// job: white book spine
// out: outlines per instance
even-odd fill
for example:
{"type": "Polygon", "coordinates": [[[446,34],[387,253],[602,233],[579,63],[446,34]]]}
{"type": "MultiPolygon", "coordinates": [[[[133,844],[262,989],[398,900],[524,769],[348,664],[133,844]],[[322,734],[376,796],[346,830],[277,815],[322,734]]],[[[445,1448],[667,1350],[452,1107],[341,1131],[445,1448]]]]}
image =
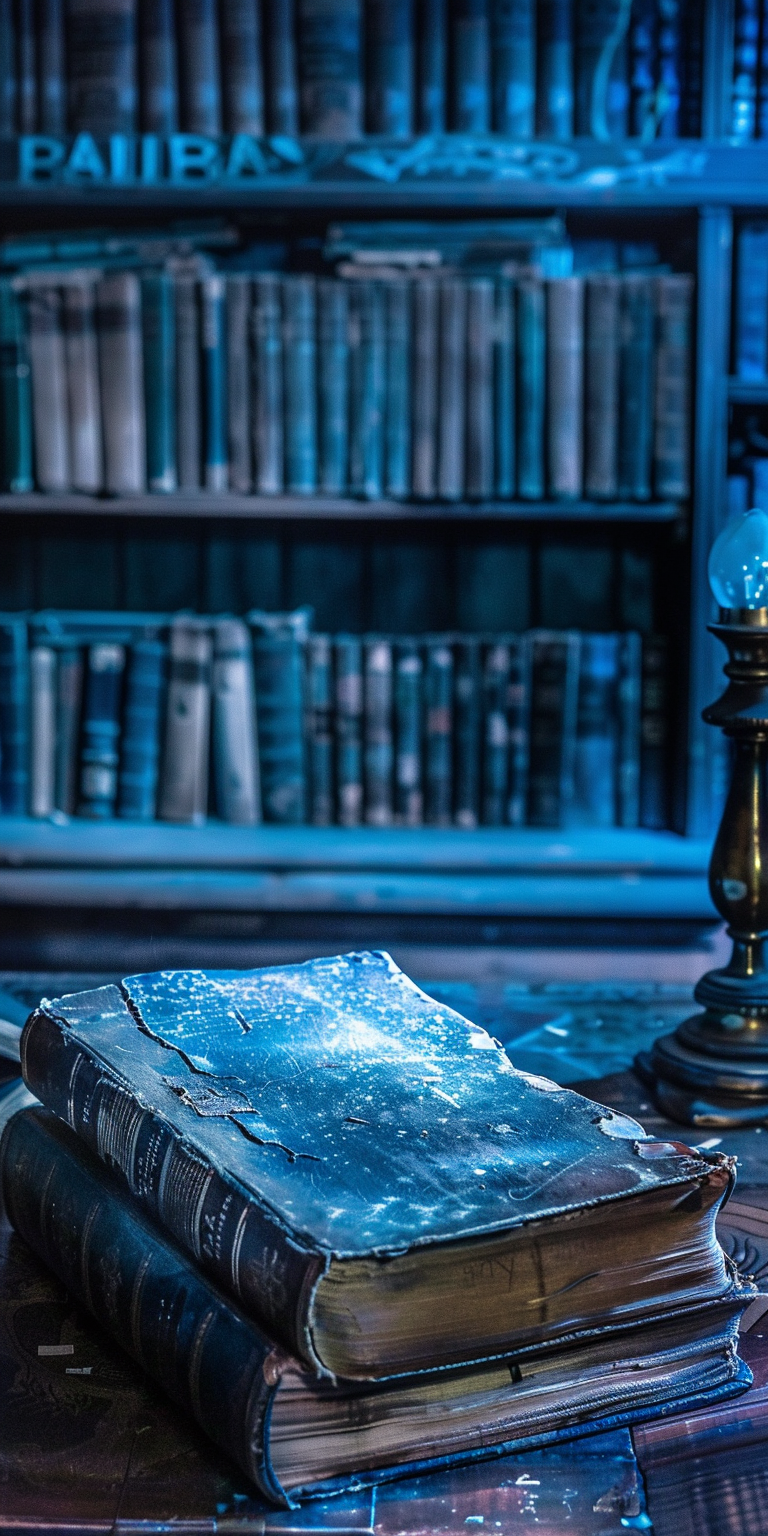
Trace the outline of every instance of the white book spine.
{"type": "Polygon", "coordinates": [[[213,733],[214,775],[217,811],[222,820],[241,825],[253,825],[260,821],[260,804],[255,695],[249,631],[241,620],[223,619],[214,624],[213,703],[213,733]]]}
{"type": "Polygon", "coordinates": [[[175,620],[171,627],[170,646],[170,666],[166,716],[165,744],[158,815],[162,820],[200,825],[207,819],[212,641],[205,621],[186,618],[175,620]]]}
{"type": "Polygon", "coordinates": [[[99,352],[107,490],[115,494],[138,494],[146,489],[146,458],[140,288],[138,276],[132,272],[115,272],[108,275],[98,284],[99,352]]]}
{"type": "Polygon", "coordinates": [[[58,288],[36,285],[29,290],[29,348],[31,365],[36,478],[40,490],[52,493],[66,492],[71,486],[70,474],[65,347],[61,319],[62,300],[58,288]]]}
{"type": "Polygon", "coordinates": [[[56,741],[56,653],[51,647],[35,645],[30,652],[30,814],[34,817],[48,817],[54,809],[56,741]]]}

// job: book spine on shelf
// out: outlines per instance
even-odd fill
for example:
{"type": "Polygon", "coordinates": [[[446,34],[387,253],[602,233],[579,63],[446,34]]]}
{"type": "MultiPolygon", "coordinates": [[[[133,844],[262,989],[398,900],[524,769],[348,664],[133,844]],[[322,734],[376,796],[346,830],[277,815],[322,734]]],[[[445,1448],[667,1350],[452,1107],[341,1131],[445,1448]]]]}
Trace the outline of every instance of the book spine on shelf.
{"type": "Polygon", "coordinates": [[[35,22],[35,0],[16,0],[17,35],[18,101],[18,127],[21,134],[34,134],[38,131],[37,56],[37,36],[35,22]]]}
{"type": "Polygon", "coordinates": [[[447,639],[429,637],[425,643],[424,700],[425,749],[425,819],[430,825],[447,826],[451,824],[453,803],[453,715],[454,663],[451,645],[447,639]]]}
{"type": "Polygon", "coordinates": [[[56,809],[69,816],[75,813],[77,805],[79,752],[84,670],[82,648],[78,645],[66,645],[59,649],[56,680],[55,777],[54,802],[56,809]]]}
{"type": "Polygon", "coordinates": [[[178,480],[181,489],[198,489],[201,482],[202,449],[201,442],[201,393],[199,315],[196,279],[189,274],[178,274],[175,279],[176,313],[176,404],[178,480]]]}
{"type": "Polygon", "coordinates": [[[547,139],[566,141],[572,139],[574,124],[574,101],[573,78],[574,67],[573,20],[573,0],[538,0],[537,130],[539,135],[547,139]]]}
{"type": "Polygon", "coordinates": [[[544,285],[538,278],[520,280],[517,286],[517,312],[518,362],[517,385],[517,487],[522,499],[541,499],[544,494],[544,432],[545,416],[546,318],[544,285]]]}
{"type": "Polygon", "coordinates": [[[34,818],[48,817],[54,808],[56,740],[56,653],[52,647],[36,645],[31,648],[29,655],[30,717],[30,786],[29,811],[34,818]]]}
{"type": "Polygon", "coordinates": [[[473,828],[478,825],[480,809],[481,711],[480,643],[476,636],[463,636],[456,640],[454,651],[454,819],[457,825],[466,828],[473,828]]]}
{"type": "Polygon", "coordinates": [[[251,364],[249,344],[251,300],[251,283],[249,275],[238,273],[226,277],[226,355],[228,434],[229,488],[240,494],[249,494],[252,486],[251,446],[251,364]]]}
{"type": "Polygon", "coordinates": [[[439,353],[439,286],[433,278],[417,279],[413,287],[413,333],[412,482],[414,495],[425,499],[434,498],[437,486],[438,363],[439,353]]]}
{"type": "Polygon", "coordinates": [[[617,772],[617,825],[627,828],[636,828],[640,823],[641,718],[642,704],[642,639],[638,633],[630,631],[620,635],[618,642],[618,749],[617,772]]]}
{"type": "Polygon", "coordinates": [[[580,637],[576,632],[534,631],[531,636],[531,695],[528,824],[541,827],[560,827],[568,824],[574,795],[574,776],[578,689],[580,637]]]}
{"type": "Polygon", "coordinates": [[[473,499],[488,499],[494,494],[494,370],[495,350],[498,340],[494,285],[490,279],[478,278],[470,281],[466,288],[467,307],[466,430],[466,494],[473,499]]]}
{"type": "Polygon", "coordinates": [[[334,691],[335,713],[335,765],[337,817],[340,826],[359,826],[363,817],[363,770],[362,747],[363,697],[362,646],[360,640],[353,636],[338,635],[334,641],[335,664],[334,691]]]}
{"type": "Polygon", "coordinates": [[[315,280],[310,276],[296,276],[283,279],[283,310],[285,422],[285,468],[286,490],[292,494],[309,495],[315,491],[317,480],[316,314],[315,280]]]}
{"type": "Polygon", "coordinates": [[[299,134],[299,102],[296,39],[295,0],[270,0],[264,12],[265,73],[266,79],[266,125],[269,134],[294,138],[299,134]]]}
{"type": "Polygon", "coordinates": [[[381,498],[383,491],[384,449],[384,392],[386,380],[384,286],[373,279],[353,282],[350,292],[350,435],[349,480],[351,493],[370,499],[381,498]]]}
{"type": "Polygon", "coordinates": [[[76,490],[91,494],[99,493],[103,484],[103,461],[100,393],[95,312],[95,285],[91,279],[85,277],[80,281],[68,281],[63,288],[63,315],[69,422],[69,455],[72,486],[76,490]]]}
{"type": "Polygon", "coordinates": [[[28,636],[26,620],[6,618],[0,622],[0,808],[4,814],[25,814],[28,809],[30,728],[30,706],[28,636]]]}
{"type": "Polygon", "coordinates": [[[334,803],[333,784],[333,677],[331,636],[313,633],[308,639],[306,656],[307,666],[306,690],[307,694],[308,798],[310,823],[325,827],[333,822],[334,803]]]}
{"type": "Polygon", "coordinates": [[[574,794],[568,817],[569,826],[606,827],[617,824],[617,802],[620,798],[621,773],[618,735],[619,717],[619,637],[614,634],[590,634],[581,634],[574,764],[574,794]]]}
{"type": "Polygon", "coordinates": [[[393,701],[392,646],[387,640],[369,639],[364,642],[364,750],[365,822],[372,826],[389,826],[393,819],[393,750],[392,709],[393,701]]]}
{"type": "Polygon", "coordinates": [[[222,121],[218,21],[216,0],[177,0],[177,20],[179,47],[181,119],[182,129],[189,133],[216,136],[222,132],[222,121]]]}
{"type": "Polygon", "coordinates": [[[411,283],[397,280],[385,285],[386,324],[385,447],[384,488],[388,496],[399,498],[406,497],[411,489],[411,341],[412,322],[411,283]]]}
{"type": "MultiPolygon", "coordinates": [[[[682,58],[682,94],[680,118],[680,136],[687,138],[701,137],[704,62],[703,11],[697,0],[687,0],[683,13],[682,58]]],[[[759,108],[760,56],[758,58],[758,114],[759,108]]]]}
{"type": "Polygon", "coordinates": [[[137,122],[137,75],[136,0],[67,0],[68,119],[70,132],[84,131],[101,136],[135,133],[137,122]]]}
{"type": "Polygon", "coordinates": [[[667,663],[667,639],[662,635],[643,636],[642,647],[641,719],[640,750],[640,825],[646,828],[660,830],[669,826],[668,774],[667,663]]]}
{"type": "Polygon", "coordinates": [[[65,48],[64,0],[38,0],[37,18],[38,114],[38,129],[42,134],[60,136],[66,132],[67,108],[65,48]]]}
{"type": "Polygon", "coordinates": [[[84,692],[80,765],[80,787],[78,811],[81,816],[98,820],[114,816],[117,795],[122,691],[125,663],[125,649],[123,645],[99,641],[88,648],[84,692]]]}
{"type": "Polygon", "coordinates": [[[615,498],[618,491],[619,385],[619,338],[621,279],[611,273],[587,278],[585,322],[584,419],[585,451],[584,481],[586,496],[597,499],[615,498]]]}
{"type": "Polygon", "coordinates": [[[254,294],[252,318],[253,340],[253,382],[254,410],[253,419],[255,475],[256,489],[260,495],[279,494],[283,488],[284,435],[283,430],[283,362],[281,286],[279,277],[272,274],[258,274],[253,281],[254,294]]]}
{"type": "Polygon", "coordinates": [[[227,448],[228,433],[226,356],[227,336],[226,305],[226,279],[220,275],[209,275],[200,281],[201,315],[201,346],[204,408],[203,413],[204,435],[203,443],[204,481],[207,491],[222,492],[228,489],[229,471],[227,448]]]}
{"type": "Polygon", "coordinates": [[[176,449],[176,378],[175,297],[173,278],[168,272],[158,271],[145,274],[141,279],[141,306],[146,435],[147,481],[149,492],[171,492],[177,487],[176,449]]]}
{"type": "Polygon", "coordinates": [[[583,487],[584,323],[584,280],[580,277],[565,277],[550,280],[547,285],[547,398],[548,480],[550,493],[555,497],[576,499],[581,496],[583,487]]]}
{"type": "Polygon", "coordinates": [[[220,9],[224,130],[228,133],[261,136],[264,132],[264,95],[261,60],[261,0],[219,0],[220,9]]]}
{"type": "Polygon", "coordinates": [[[690,449],[690,343],[693,278],[687,275],[674,274],[657,277],[657,341],[655,365],[655,394],[654,477],[656,494],[660,497],[687,497],[690,493],[689,453],[690,449]]]}
{"type": "Polygon", "coordinates": [[[536,17],[535,0],[494,0],[491,9],[491,36],[493,127],[496,132],[520,139],[531,139],[534,133],[536,89],[536,17]]]}
{"type": "Polygon", "coordinates": [[[357,139],[362,132],[363,110],[362,45],[362,0],[296,0],[298,31],[298,68],[301,130],[308,136],[330,141],[347,141],[357,139]]]}
{"type": "Polygon", "coordinates": [[[416,125],[418,132],[425,134],[440,134],[445,131],[447,119],[447,91],[448,35],[447,0],[414,0],[416,11],[415,18],[416,40],[416,125]]]}
{"type": "Polygon", "coordinates": [[[10,278],[0,278],[0,428],[2,447],[2,486],[4,490],[19,493],[30,492],[33,487],[33,438],[32,431],[33,413],[28,339],[22,304],[10,278]]]}
{"type": "Polygon", "coordinates": [[[169,656],[169,676],[166,704],[165,734],[158,811],[159,819],[166,821],[200,825],[206,820],[208,793],[212,640],[206,621],[185,617],[173,619],[170,629],[169,656]]]}
{"type": "Polygon", "coordinates": [[[629,100],[627,42],[631,11],[629,0],[592,0],[579,4],[577,0],[575,43],[575,131],[578,136],[590,136],[603,142],[626,136],[629,100]]]}
{"type": "Polygon", "coordinates": [[[367,0],[365,7],[366,95],[366,128],[369,133],[385,135],[393,139],[408,139],[413,132],[414,45],[413,0],[367,0]]]}
{"type": "Polygon", "coordinates": [[[156,813],[160,763],[160,752],[167,659],[167,645],[160,638],[138,637],[132,644],[128,653],[118,787],[117,814],[120,818],[146,821],[154,819],[156,813]]]}
{"type": "Polygon", "coordinates": [[[658,59],[658,9],[656,0],[632,0],[629,40],[630,72],[630,121],[629,126],[631,135],[645,140],[654,136],[656,129],[656,90],[658,59]]]}
{"type": "Polygon", "coordinates": [[[661,104],[658,123],[658,138],[671,139],[678,137],[679,129],[681,96],[682,42],[681,14],[682,6],[681,0],[668,0],[663,6],[659,6],[658,45],[658,100],[661,104]]]}
{"type": "Polygon", "coordinates": [[[144,133],[166,136],[176,132],[179,125],[178,70],[177,40],[174,18],[174,0],[141,0],[139,31],[139,45],[141,126],[144,133]]]}
{"type": "Polygon", "coordinates": [[[61,293],[57,287],[32,284],[28,294],[29,332],[29,349],[31,366],[36,478],[39,489],[51,493],[64,493],[70,486],[69,440],[66,366],[61,293]]]}
{"type": "Polygon", "coordinates": [[[734,370],[737,377],[747,380],[758,381],[765,379],[768,369],[768,224],[747,224],[740,230],[737,240],[736,263],[736,293],[734,337],[734,370]]]}
{"type": "MultiPolygon", "coordinates": [[[[761,139],[768,137],[768,0],[761,0],[761,9],[756,112],[756,136],[761,139]]],[[[696,127],[696,132],[700,134],[700,122],[696,127]]]]}
{"type": "Polygon", "coordinates": [[[14,0],[3,0],[0,10],[0,138],[11,138],[18,132],[19,84],[16,23],[14,0]]]}
{"type": "Polygon", "coordinates": [[[507,824],[519,827],[526,824],[528,790],[530,730],[530,643],[527,635],[509,639],[510,660],[507,693],[507,719],[509,750],[506,815],[507,824]]]}
{"type": "Polygon", "coordinates": [[[463,279],[449,278],[440,283],[439,372],[439,407],[437,484],[438,494],[445,500],[459,500],[465,490],[467,350],[467,285],[463,279]]]}
{"type": "Polygon", "coordinates": [[[452,126],[457,132],[470,134],[487,132],[491,125],[491,68],[489,18],[490,0],[453,0],[451,7],[451,70],[452,90],[451,113],[452,126]]]}
{"type": "Polygon", "coordinates": [[[213,624],[212,706],[213,712],[213,769],[216,813],[223,822],[252,826],[260,820],[260,794],[256,729],[256,711],[251,642],[247,626],[240,619],[222,618],[213,624]]]}
{"type": "Polygon", "coordinates": [[[639,500],[650,499],[653,440],[654,309],[652,279],[642,275],[628,274],[622,280],[620,323],[619,395],[620,401],[618,478],[620,495],[639,500]]]}
{"type": "Polygon", "coordinates": [[[305,821],[307,796],[304,745],[304,647],[306,643],[306,621],[301,610],[293,615],[249,614],[249,621],[252,625],[263,819],[268,822],[297,824],[305,821]]]}
{"type": "Polygon", "coordinates": [[[140,286],[137,274],[127,271],[107,274],[97,285],[97,315],[105,464],[105,487],[110,493],[127,495],[143,492],[146,481],[146,441],[144,408],[140,286]]]}
{"type": "Polygon", "coordinates": [[[493,359],[494,453],[494,487],[496,496],[502,499],[514,498],[516,481],[516,398],[515,289],[511,282],[501,279],[495,286],[495,305],[493,359]]]}
{"type": "Polygon", "coordinates": [[[483,757],[482,820],[484,825],[499,826],[505,823],[508,789],[509,730],[508,717],[508,695],[510,668],[510,648],[508,643],[494,641],[486,644],[483,666],[483,757]]]}
{"type": "Polygon", "coordinates": [[[401,640],[394,645],[394,729],[395,745],[394,768],[394,808],[396,821],[403,826],[419,826],[423,820],[422,757],[422,705],[423,665],[418,642],[414,640],[401,640]]]}
{"type": "Polygon", "coordinates": [[[346,489],[349,445],[349,381],[348,288],[345,283],[322,278],[317,283],[318,337],[317,371],[318,379],[318,489],[327,495],[342,495],[346,489]]]}
{"type": "Polygon", "coordinates": [[[748,141],[755,137],[757,99],[760,26],[760,0],[735,0],[733,51],[733,68],[730,133],[739,143],[748,141]]]}

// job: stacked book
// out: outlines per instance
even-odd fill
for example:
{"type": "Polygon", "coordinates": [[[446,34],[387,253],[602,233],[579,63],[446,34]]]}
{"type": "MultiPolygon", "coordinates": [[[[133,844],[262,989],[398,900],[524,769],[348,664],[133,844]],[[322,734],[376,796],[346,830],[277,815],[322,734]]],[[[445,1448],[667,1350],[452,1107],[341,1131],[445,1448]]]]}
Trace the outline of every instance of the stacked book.
{"type": "Polygon", "coordinates": [[[415,133],[488,133],[565,140],[578,133],[604,140],[632,133],[648,139],[700,133],[702,25],[698,0],[603,0],[574,4],[566,0],[354,0],[249,0],[71,0],[37,6],[7,1],[0,12],[0,133],[125,135],[228,134],[298,136],[342,142],[370,134],[405,140],[415,133]]]}
{"type": "Polygon", "coordinates": [[[755,1290],[740,1280],[715,1239],[715,1216],[734,1179],[734,1159],[647,1137],[636,1121],[518,1070],[486,1032],[424,994],[382,953],[360,953],[253,972],[161,972],[41,1004],[25,1025],[20,1050],[25,1083],[46,1107],[23,1109],[7,1123],[0,1149],[1,1188],[10,1222],[75,1297],[276,1503],[526,1447],[722,1398],[751,1380],[736,1351],[738,1317],[755,1290]]]}
{"type": "Polygon", "coordinates": [[[241,825],[270,822],[388,826],[667,826],[666,646],[663,637],[536,630],[520,635],[430,635],[418,638],[315,634],[309,629],[309,609],[286,614],[250,613],[249,619],[50,611],[32,617],[0,615],[0,805],[3,813],[203,823],[209,813],[241,825]]]}

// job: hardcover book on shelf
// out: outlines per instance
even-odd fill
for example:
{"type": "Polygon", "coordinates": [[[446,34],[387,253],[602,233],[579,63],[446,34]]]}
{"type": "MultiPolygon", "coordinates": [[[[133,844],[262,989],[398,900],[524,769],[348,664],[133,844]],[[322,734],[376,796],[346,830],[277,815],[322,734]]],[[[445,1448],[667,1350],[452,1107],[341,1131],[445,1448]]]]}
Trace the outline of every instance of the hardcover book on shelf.
{"type": "Polygon", "coordinates": [[[249,614],[248,621],[253,633],[253,652],[257,713],[261,790],[264,821],[301,824],[306,816],[306,769],[304,747],[305,681],[304,651],[309,630],[310,610],[300,609],[288,614],[269,614],[255,610],[249,614]]]}
{"type": "Polygon", "coordinates": [[[395,819],[400,825],[413,826],[422,824],[424,805],[422,760],[424,667],[418,644],[415,640],[402,640],[396,644],[394,654],[394,697],[393,702],[395,749],[394,762],[394,801],[395,819]]]}
{"type": "Polygon", "coordinates": [[[207,623],[195,618],[180,616],[171,624],[169,646],[169,667],[162,769],[158,807],[158,814],[161,820],[199,825],[205,820],[208,806],[208,787],[212,643],[207,623]]]}
{"type": "Polygon", "coordinates": [[[253,825],[261,820],[256,708],[250,638],[247,626],[242,621],[232,618],[219,618],[213,625],[212,698],[213,777],[217,813],[222,821],[242,825],[253,825]]]}

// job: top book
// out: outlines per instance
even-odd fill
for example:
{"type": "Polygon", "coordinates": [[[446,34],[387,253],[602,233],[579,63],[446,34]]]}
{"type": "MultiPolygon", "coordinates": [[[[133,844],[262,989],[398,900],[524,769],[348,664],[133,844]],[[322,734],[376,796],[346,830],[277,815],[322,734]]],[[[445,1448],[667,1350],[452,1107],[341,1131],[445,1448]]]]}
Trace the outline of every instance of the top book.
{"type": "Polygon", "coordinates": [[[647,1138],[637,1122],[515,1068],[488,1033],[424,994],[385,954],[374,951],[249,972],[165,971],[41,1004],[25,1024],[20,1055],[26,1084],[126,1180],[134,1197],[279,1341],[321,1373],[352,1378],[376,1378],[524,1352],[668,1317],[727,1292],[731,1277],[714,1232],[715,1214],[734,1177],[730,1159],[647,1138]]]}

